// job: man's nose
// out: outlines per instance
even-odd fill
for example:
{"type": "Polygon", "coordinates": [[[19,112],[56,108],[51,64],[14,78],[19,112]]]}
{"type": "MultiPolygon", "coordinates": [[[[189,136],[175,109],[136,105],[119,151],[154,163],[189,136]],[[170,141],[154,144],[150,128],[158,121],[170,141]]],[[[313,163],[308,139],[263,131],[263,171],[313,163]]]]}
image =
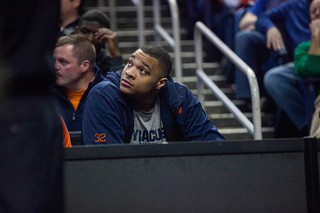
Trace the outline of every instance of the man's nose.
{"type": "Polygon", "coordinates": [[[127,69],[126,72],[127,76],[134,78],[135,78],[136,74],[136,69],[133,67],[131,67],[127,69]]]}
{"type": "Polygon", "coordinates": [[[55,61],[54,66],[55,70],[58,70],[59,68],[58,63],[59,62],[55,61]]]}

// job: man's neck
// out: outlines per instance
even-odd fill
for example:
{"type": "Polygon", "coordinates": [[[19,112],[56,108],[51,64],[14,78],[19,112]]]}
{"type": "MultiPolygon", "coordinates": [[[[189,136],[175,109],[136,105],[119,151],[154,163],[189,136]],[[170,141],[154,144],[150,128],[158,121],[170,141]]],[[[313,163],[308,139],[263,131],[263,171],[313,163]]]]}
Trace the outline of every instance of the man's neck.
{"type": "Polygon", "coordinates": [[[90,82],[94,81],[95,77],[95,73],[94,72],[90,72],[85,75],[87,76],[85,76],[77,82],[77,84],[67,88],[70,90],[75,91],[77,91],[84,90],[88,88],[90,82]]]}
{"type": "Polygon", "coordinates": [[[152,112],[152,110],[153,110],[157,99],[157,95],[156,95],[151,98],[150,99],[146,98],[138,100],[136,100],[138,104],[138,107],[145,112],[152,112]]]}
{"type": "Polygon", "coordinates": [[[70,17],[69,17],[65,19],[62,19],[61,21],[60,28],[63,29],[70,24],[77,20],[78,16],[79,15],[75,15],[70,17]]]}

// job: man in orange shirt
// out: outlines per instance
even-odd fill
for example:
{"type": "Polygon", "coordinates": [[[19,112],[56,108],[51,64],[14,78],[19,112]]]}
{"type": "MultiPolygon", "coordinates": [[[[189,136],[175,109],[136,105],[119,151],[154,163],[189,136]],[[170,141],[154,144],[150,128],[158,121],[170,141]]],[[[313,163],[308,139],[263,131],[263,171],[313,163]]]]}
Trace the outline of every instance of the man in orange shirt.
{"type": "MultiPolygon", "coordinates": [[[[61,115],[69,131],[81,131],[84,106],[87,95],[92,87],[104,79],[99,68],[95,66],[96,53],[94,45],[85,37],[77,34],[65,36],[58,39],[54,52],[56,78],[56,82],[50,89],[58,103],[60,116],[61,115]]],[[[71,145],[77,145],[76,143],[71,145]]]]}

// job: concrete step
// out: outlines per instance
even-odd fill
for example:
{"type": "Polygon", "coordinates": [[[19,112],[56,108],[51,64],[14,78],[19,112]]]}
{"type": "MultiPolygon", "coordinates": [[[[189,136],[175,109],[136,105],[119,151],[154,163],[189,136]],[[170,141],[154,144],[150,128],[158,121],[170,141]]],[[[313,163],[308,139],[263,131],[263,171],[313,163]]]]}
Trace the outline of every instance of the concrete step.
{"type": "MultiPolygon", "coordinates": [[[[119,42],[137,42],[138,40],[138,31],[131,28],[127,28],[129,29],[119,30],[115,31],[117,32],[119,38],[119,42]]],[[[145,40],[148,42],[154,42],[155,30],[153,29],[145,29],[144,32],[145,40]]],[[[187,32],[187,31],[182,29],[180,32],[181,36],[185,35],[187,32]]],[[[167,32],[171,35],[172,35],[172,29],[166,29],[167,32]]]]}
{"type": "MultiPolygon", "coordinates": [[[[203,108],[205,109],[208,115],[212,114],[229,113],[229,111],[223,104],[220,100],[211,101],[207,101],[207,100],[203,103],[202,104],[203,108]]],[[[235,105],[236,106],[240,109],[241,109],[241,106],[244,105],[243,101],[239,100],[232,100],[232,101],[235,105]]]]}
{"type": "MultiPolygon", "coordinates": [[[[124,5],[121,5],[121,6],[117,4],[117,1],[115,1],[116,5],[116,7],[112,8],[112,12],[115,12],[117,18],[124,17],[128,18],[137,17],[137,7],[131,2],[133,1],[128,1],[128,4],[124,5]]],[[[98,9],[103,11],[109,15],[110,11],[109,5],[108,3],[103,6],[87,6],[86,9],[89,10],[94,9],[98,9]]],[[[153,7],[150,5],[145,5],[144,8],[144,16],[147,17],[153,17],[153,7]]],[[[161,5],[160,8],[161,14],[169,17],[170,16],[170,12],[168,6],[164,5],[161,5]]]]}
{"type": "MultiPolygon", "coordinates": [[[[137,41],[120,41],[119,44],[120,52],[125,54],[127,53],[129,54],[134,52],[139,46],[139,42],[137,41]]],[[[181,50],[184,52],[194,52],[193,49],[194,49],[193,44],[193,42],[189,40],[187,41],[183,41],[182,39],[181,44],[181,50]]],[[[166,51],[173,52],[173,50],[172,49],[166,41],[161,41],[160,43],[160,47],[161,46],[168,50],[166,51]]],[[[145,43],[147,44],[154,44],[154,41],[148,42],[145,43]]],[[[138,39],[137,32],[136,34],[136,38],[138,39]]],[[[122,39],[119,35],[118,33],[119,38],[122,39]]],[[[193,61],[194,63],[194,60],[193,61]]]]}
{"type": "MultiPolygon", "coordinates": [[[[126,18],[128,17],[122,18],[123,16],[117,18],[117,23],[116,25],[118,29],[133,28],[138,28],[138,21],[137,17],[131,17],[130,19],[126,18]]],[[[166,18],[161,18],[161,26],[165,28],[172,28],[172,22],[171,24],[172,18],[168,17],[164,17],[166,18]]],[[[145,29],[152,29],[154,28],[153,19],[152,17],[145,17],[144,20],[144,25],[145,29]]]]}
{"type": "MultiPolygon", "coordinates": [[[[211,113],[207,111],[208,115],[208,116],[216,125],[221,126],[240,127],[242,127],[241,123],[235,118],[234,114],[229,112],[230,111],[225,110],[224,112],[218,112],[216,111],[211,113]]],[[[271,127],[274,121],[275,116],[271,114],[262,112],[261,115],[261,122],[262,122],[261,126],[264,127],[271,127]]],[[[252,123],[253,121],[253,116],[252,112],[245,112],[244,114],[252,123]]]]}
{"type": "MultiPolygon", "coordinates": [[[[253,139],[254,137],[248,132],[246,128],[221,128],[217,127],[220,133],[228,140],[244,140],[253,139]]],[[[274,136],[274,128],[272,127],[266,127],[262,128],[262,135],[263,139],[273,138],[274,136]]]]}

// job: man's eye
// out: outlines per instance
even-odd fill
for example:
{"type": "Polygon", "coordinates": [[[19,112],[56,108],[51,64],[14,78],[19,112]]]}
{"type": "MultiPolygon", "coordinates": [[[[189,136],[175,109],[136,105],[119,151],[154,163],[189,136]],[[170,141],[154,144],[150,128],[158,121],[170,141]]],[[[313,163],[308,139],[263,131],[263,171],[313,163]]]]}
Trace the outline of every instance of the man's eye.
{"type": "Polygon", "coordinates": [[[63,60],[60,60],[60,62],[63,66],[64,65],[68,64],[67,61],[63,60]]]}
{"type": "Polygon", "coordinates": [[[141,74],[146,75],[147,73],[145,69],[142,69],[140,70],[141,74]]]}
{"type": "Polygon", "coordinates": [[[130,60],[129,62],[128,60],[127,65],[131,66],[132,64],[130,60]]]}
{"type": "Polygon", "coordinates": [[[89,32],[87,29],[83,28],[79,31],[84,34],[88,34],[89,32]]]}

